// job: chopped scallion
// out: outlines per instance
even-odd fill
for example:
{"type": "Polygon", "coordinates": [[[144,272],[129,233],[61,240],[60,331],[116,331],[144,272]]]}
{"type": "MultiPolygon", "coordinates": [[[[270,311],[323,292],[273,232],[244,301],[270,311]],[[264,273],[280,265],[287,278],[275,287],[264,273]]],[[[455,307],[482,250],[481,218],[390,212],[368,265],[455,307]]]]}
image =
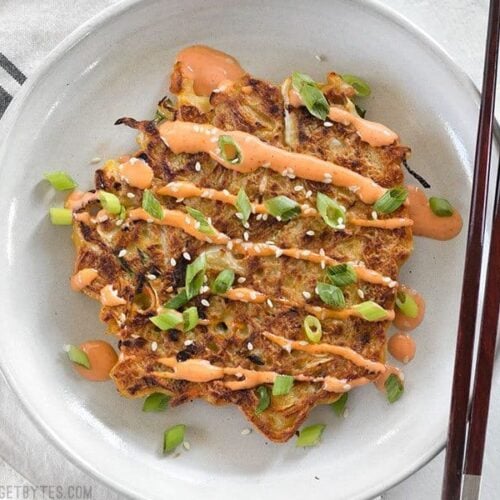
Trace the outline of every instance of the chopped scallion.
{"type": "Polygon", "coordinates": [[[116,215],[120,214],[122,207],[120,201],[118,197],[112,193],[100,190],[98,194],[102,207],[106,210],[109,214],[116,215]]]}
{"type": "Polygon", "coordinates": [[[165,310],[157,315],[149,318],[151,322],[161,330],[164,331],[174,328],[183,323],[183,316],[180,312],[173,310],[165,310]]]}
{"type": "Polygon", "coordinates": [[[268,387],[264,386],[259,386],[257,389],[257,394],[259,398],[259,401],[255,411],[256,414],[259,414],[266,410],[269,406],[271,401],[270,393],[268,387]]]}
{"type": "Polygon", "coordinates": [[[360,316],[364,319],[368,321],[377,321],[382,320],[387,318],[387,312],[381,306],[376,303],[372,301],[366,301],[352,307],[360,314],[360,316]]]}
{"type": "Polygon", "coordinates": [[[244,189],[245,188],[240,188],[237,196],[236,203],[236,207],[238,211],[241,215],[241,219],[243,223],[247,222],[250,216],[252,209],[251,203],[244,189]]]}
{"type": "Polygon", "coordinates": [[[183,317],[183,323],[184,331],[189,331],[196,327],[197,323],[198,325],[199,317],[197,307],[193,306],[183,311],[182,315],[183,317]]]}
{"type": "Polygon", "coordinates": [[[408,191],[403,187],[397,187],[388,190],[376,201],[373,207],[376,212],[383,213],[391,213],[398,209],[405,201],[408,195],[408,191]]]}
{"type": "Polygon", "coordinates": [[[296,447],[307,447],[316,446],[320,441],[321,436],[326,426],[323,424],[315,424],[302,429],[296,441],[296,447]]]}
{"type": "Polygon", "coordinates": [[[293,200],[285,196],[281,195],[264,201],[264,204],[270,214],[275,217],[280,217],[282,221],[287,221],[297,216],[301,212],[301,208],[299,204],[293,200]]]}
{"type": "Polygon", "coordinates": [[[88,369],[92,368],[91,367],[90,361],[87,354],[81,349],[73,345],[70,345],[68,351],[68,356],[71,361],[75,363],[88,369]]]}
{"type": "Polygon", "coordinates": [[[146,189],[143,194],[142,201],[142,208],[154,218],[162,220],[164,214],[163,209],[159,201],[153,194],[151,191],[146,189]]]}
{"type": "Polygon", "coordinates": [[[224,160],[229,162],[233,164],[240,164],[243,158],[241,150],[238,145],[231,136],[227,135],[220,135],[218,141],[218,145],[221,151],[221,156],[224,160]]]}
{"type": "Polygon", "coordinates": [[[416,318],[418,314],[419,310],[418,306],[416,302],[411,295],[404,292],[398,292],[396,296],[396,305],[403,315],[412,318],[416,318]]]}
{"type": "Polygon", "coordinates": [[[200,223],[198,230],[206,234],[214,234],[214,229],[211,225],[208,220],[202,212],[198,210],[191,207],[185,207],[190,216],[200,223]]]}
{"type": "Polygon", "coordinates": [[[170,396],[162,393],[153,393],[148,396],[144,401],[142,411],[145,412],[158,412],[163,411],[167,409],[169,400],[170,400],[170,396]]]}
{"type": "Polygon", "coordinates": [[[360,97],[367,97],[371,94],[371,90],[369,84],[364,80],[357,76],[349,74],[345,74],[341,76],[343,80],[354,88],[360,97]]]}
{"type": "Polygon", "coordinates": [[[293,376],[285,375],[277,375],[275,379],[274,384],[272,390],[272,395],[275,396],[284,395],[288,394],[293,386],[294,380],[293,376]]]}
{"type": "Polygon", "coordinates": [[[349,285],[357,281],[357,276],[355,271],[352,265],[346,264],[345,263],[331,266],[326,269],[329,280],[335,285],[341,287],[349,285]]]}
{"type": "Polygon", "coordinates": [[[206,254],[202,252],[192,263],[188,265],[186,269],[185,286],[186,296],[188,300],[199,294],[200,289],[203,284],[205,274],[206,264],[206,254]]]}
{"type": "Polygon", "coordinates": [[[319,192],[316,201],[317,209],[326,224],[335,229],[342,229],[345,227],[346,215],[346,211],[344,207],[331,198],[319,192]]]}
{"type": "Polygon", "coordinates": [[[187,295],[185,289],[181,290],[176,296],[173,297],[163,306],[168,309],[173,309],[177,310],[178,309],[187,303],[188,301],[187,295]]]}
{"type": "Polygon", "coordinates": [[[319,88],[316,82],[309,76],[305,74],[297,72],[294,72],[292,76],[292,86],[295,91],[299,93],[302,101],[310,114],[322,120],[325,120],[329,112],[329,104],[323,93],[319,88]]]}
{"type": "Polygon", "coordinates": [[[442,198],[434,197],[429,198],[429,205],[431,209],[434,214],[440,217],[449,217],[453,215],[454,211],[452,206],[446,199],[442,198]]]}
{"type": "Polygon", "coordinates": [[[219,294],[223,294],[227,292],[231,287],[234,282],[235,278],[235,274],[233,270],[229,269],[225,269],[220,272],[213,283],[212,288],[213,292],[219,294]]]}
{"type": "Polygon", "coordinates": [[[318,294],[323,302],[335,308],[345,308],[345,298],[343,293],[341,289],[334,285],[326,283],[317,283],[317,290],[318,294]]]}
{"type": "Polygon", "coordinates": [[[311,315],[307,315],[305,318],[303,323],[305,332],[308,339],[311,343],[317,343],[321,340],[322,332],[322,327],[321,323],[317,317],[311,315]]]}
{"type": "Polygon", "coordinates": [[[44,173],[44,178],[58,191],[70,190],[76,187],[77,183],[73,180],[71,176],[65,172],[61,171],[56,171],[52,172],[44,173]]]}
{"type": "Polygon", "coordinates": [[[384,384],[386,391],[387,398],[389,403],[393,403],[399,399],[402,395],[404,391],[404,386],[399,376],[395,374],[391,374],[386,380],[384,384]]]}
{"type": "Polygon", "coordinates": [[[346,392],[341,395],[342,396],[330,405],[337,416],[342,416],[344,413],[346,405],[348,398],[348,393],[346,392]]]}
{"type": "Polygon", "coordinates": [[[184,439],[186,426],[182,424],[178,424],[168,429],[164,432],[163,451],[164,454],[170,453],[176,449],[179,445],[183,443],[184,439]]]}
{"type": "Polygon", "coordinates": [[[49,211],[51,222],[54,225],[71,225],[73,220],[73,214],[71,210],[65,208],[51,207],[49,211]]]}

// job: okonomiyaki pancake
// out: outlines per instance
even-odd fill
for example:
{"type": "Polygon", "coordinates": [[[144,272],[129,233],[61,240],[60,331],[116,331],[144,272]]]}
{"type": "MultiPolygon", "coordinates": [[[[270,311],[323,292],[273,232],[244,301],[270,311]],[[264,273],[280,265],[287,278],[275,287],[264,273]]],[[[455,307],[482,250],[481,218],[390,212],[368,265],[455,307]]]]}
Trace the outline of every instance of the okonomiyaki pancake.
{"type": "Polygon", "coordinates": [[[97,275],[82,291],[102,302],[101,318],[119,341],[120,357],[111,375],[122,396],[136,398],[160,391],[171,396],[171,406],[201,398],[215,405],[235,404],[267,438],[282,443],[293,435],[315,405],[336,401],[347,390],[383,377],[388,370],[385,364],[386,331],[392,321],[399,269],[412,251],[412,232],[405,203],[390,214],[374,214],[374,202],[390,188],[403,185],[401,164],[410,150],[396,139],[385,145],[371,145],[363,135],[352,101],[356,90],[334,73],[327,74],[326,83],[318,85],[334,112],[351,114],[354,119],[319,120],[305,106],[295,103],[290,78],[279,86],[243,73],[206,95],[197,93],[177,61],[172,77],[171,91],[177,96],[176,104],[162,99],[155,120],[145,122],[123,117],[118,123],[138,130],[139,152],[106,163],[95,174],[95,191],[71,195],[68,204],[75,212],[73,237],[77,252],[75,272],[93,268],[97,275]],[[101,191],[118,197],[120,213],[103,209],[101,191]],[[304,324],[316,325],[314,318],[320,323],[321,339],[311,342],[304,324]],[[354,278],[336,287],[331,275],[347,269],[354,278]],[[363,304],[377,305],[375,319],[364,314],[363,304]],[[261,410],[262,391],[267,391],[270,406],[261,410]],[[283,380],[287,390],[272,391],[277,379],[283,380]],[[260,156],[269,155],[269,162],[259,162],[260,156]],[[293,162],[309,167],[302,172],[293,162]],[[328,298],[334,288],[337,300],[328,298]],[[290,159],[290,168],[281,166],[290,159]],[[328,205],[322,211],[321,199],[328,205]]]}

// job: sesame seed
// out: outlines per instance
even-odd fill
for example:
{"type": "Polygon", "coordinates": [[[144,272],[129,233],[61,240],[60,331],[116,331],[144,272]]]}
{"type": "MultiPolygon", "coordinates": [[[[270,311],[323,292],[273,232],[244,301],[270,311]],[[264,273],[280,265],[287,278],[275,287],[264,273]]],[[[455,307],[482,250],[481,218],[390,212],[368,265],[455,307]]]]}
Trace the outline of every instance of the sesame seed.
{"type": "Polygon", "coordinates": [[[198,221],[196,221],[194,226],[196,230],[197,228],[197,230],[201,227],[201,223],[198,221]]]}
{"type": "Polygon", "coordinates": [[[65,344],[64,346],[63,344],[63,349],[65,352],[69,352],[71,347],[69,344],[65,344]]]}
{"type": "Polygon", "coordinates": [[[310,198],[312,196],[312,192],[313,191],[309,190],[305,193],[305,197],[308,198],[310,198]]]}
{"type": "Polygon", "coordinates": [[[120,312],[119,319],[123,324],[126,320],[126,315],[122,312],[121,314],[120,312]]]}
{"type": "Polygon", "coordinates": [[[237,280],[237,282],[241,284],[245,282],[246,281],[246,277],[242,277],[244,276],[240,277],[237,280]]]}
{"type": "Polygon", "coordinates": [[[206,299],[202,299],[201,302],[202,305],[206,307],[209,307],[210,305],[209,301],[206,299]]]}
{"type": "Polygon", "coordinates": [[[125,256],[127,252],[127,250],[126,249],[122,249],[118,254],[118,258],[119,256],[120,258],[125,256]]]}
{"type": "Polygon", "coordinates": [[[283,254],[283,250],[281,248],[277,248],[276,247],[275,252],[276,257],[279,257],[283,254]]]}
{"type": "Polygon", "coordinates": [[[333,125],[333,123],[329,121],[325,121],[324,124],[325,127],[332,127],[333,125]]]}
{"type": "Polygon", "coordinates": [[[239,213],[241,212],[236,212],[235,215],[238,219],[242,220],[243,218],[243,214],[239,213]]]}
{"type": "Polygon", "coordinates": [[[266,162],[262,164],[262,167],[267,168],[268,168],[272,165],[271,164],[270,162],[266,162]]]}
{"type": "Polygon", "coordinates": [[[273,306],[274,306],[272,301],[270,301],[272,300],[268,298],[266,301],[267,305],[271,308],[273,308],[273,306]]]}
{"type": "Polygon", "coordinates": [[[264,243],[268,245],[274,246],[275,244],[273,241],[269,240],[264,243]]]}
{"type": "Polygon", "coordinates": [[[332,179],[330,178],[324,178],[323,183],[330,184],[332,183],[332,179]]]}
{"type": "Polygon", "coordinates": [[[247,231],[245,231],[243,235],[245,241],[248,241],[249,239],[249,232],[247,231]]]}
{"type": "Polygon", "coordinates": [[[357,293],[360,298],[363,299],[365,298],[365,295],[362,289],[357,289],[357,293]]]}
{"type": "MultiPolygon", "coordinates": [[[[348,417],[349,413],[348,408],[345,408],[343,413],[343,417],[346,418],[348,417]]],[[[381,498],[383,497],[378,497],[381,498]]]]}
{"type": "Polygon", "coordinates": [[[184,449],[187,451],[189,451],[191,448],[191,446],[189,442],[188,441],[184,441],[183,444],[184,449]]]}
{"type": "Polygon", "coordinates": [[[227,245],[228,250],[232,250],[234,245],[232,241],[228,241],[226,247],[227,245]]]}
{"type": "Polygon", "coordinates": [[[319,253],[320,256],[325,256],[325,250],[322,248],[320,248],[319,253]]]}
{"type": "Polygon", "coordinates": [[[99,157],[95,157],[91,159],[90,163],[93,164],[99,163],[101,160],[101,158],[99,157]]]}
{"type": "Polygon", "coordinates": [[[306,235],[310,236],[314,236],[315,235],[315,231],[312,230],[308,230],[306,233],[306,235]]]}
{"type": "Polygon", "coordinates": [[[378,215],[376,211],[372,211],[371,213],[372,219],[376,220],[378,219],[378,215]]]}
{"type": "Polygon", "coordinates": [[[317,286],[315,289],[315,293],[318,294],[319,294],[319,290],[317,286]]]}
{"type": "Polygon", "coordinates": [[[201,170],[201,165],[199,161],[198,160],[195,164],[195,170],[198,172],[202,171],[201,170]]]}
{"type": "Polygon", "coordinates": [[[391,278],[387,277],[383,277],[382,279],[384,283],[390,283],[392,281],[391,278]]]}
{"type": "Polygon", "coordinates": [[[185,199],[181,197],[181,198],[176,199],[176,202],[179,203],[183,202],[184,200],[185,199]]]}
{"type": "Polygon", "coordinates": [[[228,190],[226,189],[225,189],[222,191],[224,195],[229,196],[230,194],[228,190]]]}
{"type": "Polygon", "coordinates": [[[257,298],[257,293],[255,291],[251,291],[250,293],[250,297],[252,300],[256,300],[257,298]]]}
{"type": "Polygon", "coordinates": [[[254,349],[252,348],[254,348],[252,343],[250,342],[247,343],[247,349],[250,351],[254,349]]]}
{"type": "Polygon", "coordinates": [[[344,388],[345,391],[349,391],[351,389],[351,385],[349,384],[345,384],[343,388],[344,388]]]}
{"type": "Polygon", "coordinates": [[[173,266],[176,266],[176,262],[177,263],[175,258],[171,258],[170,260],[170,264],[173,266]]]}
{"type": "Polygon", "coordinates": [[[135,198],[135,194],[131,192],[127,192],[127,197],[131,199],[135,198]]]}
{"type": "Polygon", "coordinates": [[[185,222],[188,226],[189,225],[191,224],[191,221],[189,217],[185,217],[185,222]]]}
{"type": "Polygon", "coordinates": [[[318,54],[317,54],[314,56],[315,58],[318,62],[322,62],[324,58],[322,58],[324,57],[318,54]]]}
{"type": "Polygon", "coordinates": [[[301,185],[297,185],[295,186],[294,187],[294,191],[298,192],[304,189],[305,188],[301,185]]]}
{"type": "Polygon", "coordinates": [[[260,221],[262,219],[263,215],[264,214],[261,213],[257,214],[256,219],[258,221],[260,221]]]}
{"type": "Polygon", "coordinates": [[[246,428],[241,431],[241,435],[245,435],[244,436],[251,434],[252,430],[250,428],[246,428]]]}
{"type": "Polygon", "coordinates": [[[302,253],[303,256],[307,256],[311,255],[312,252],[309,250],[303,250],[302,253]]]}
{"type": "Polygon", "coordinates": [[[395,281],[392,281],[388,284],[389,288],[393,288],[397,286],[399,284],[395,281]]]}
{"type": "Polygon", "coordinates": [[[243,227],[247,229],[249,229],[250,226],[248,222],[244,222],[246,223],[243,223],[243,227]]]}
{"type": "Polygon", "coordinates": [[[124,221],[122,219],[118,219],[115,223],[115,225],[119,227],[120,226],[122,225],[124,221]]]}
{"type": "Polygon", "coordinates": [[[311,293],[307,291],[303,291],[302,294],[306,300],[310,299],[311,297],[311,293]]]}
{"type": "Polygon", "coordinates": [[[173,288],[174,287],[170,286],[166,289],[167,293],[169,293],[173,292],[173,288]]]}
{"type": "Polygon", "coordinates": [[[326,265],[324,260],[322,260],[320,264],[321,269],[325,269],[326,265]]]}
{"type": "Polygon", "coordinates": [[[151,344],[151,349],[154,353],[157,350],[158,346],[157,342],[153,341],[151,344]]]}
{"type": "Polygon", "coordinates": [[[262,219],[263,221],[267,221],[268,219],[268,214],[266,213],[262,215],[262,219]]]}
{"type": "Polygon", "coordinates": [[[276,216],[276,220],[279,221],[283,220],[282,219],[281,216],[276,216]]]}
{"type": "Polygon", "coordinates": [[[188,252],[184,252],[183,255],[184,259],[188,261],[192,260],[191,259],[191,257],[189,253],[188,252]]]}
{"type": "Polygon", "coordinates": [[[147,279],[152,280],[154,280],[158,277],[155,274],[149,273],[147,274],[146,275],[147,279]]]}
{"type": "Polygon", "coordinates": [[[185,346],[189,346],[193,344],[195,342],[192,340],[185,340],[184,343],[185,346]]]}

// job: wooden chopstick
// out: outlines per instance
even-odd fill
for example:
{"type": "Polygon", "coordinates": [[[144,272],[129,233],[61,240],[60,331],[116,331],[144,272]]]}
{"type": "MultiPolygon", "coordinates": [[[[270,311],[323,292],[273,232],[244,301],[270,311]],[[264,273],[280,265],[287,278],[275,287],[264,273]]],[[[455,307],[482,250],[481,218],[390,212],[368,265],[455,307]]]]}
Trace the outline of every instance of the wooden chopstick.
{"type": "Polygon", "coordinates": [[[498,49],[500,22],[499,16],[500,8],[500,0],[490,0],[485,61],[474,170],[472,194],[469,225],[457,339],[449,423],[442,496],[444,500],[459,500],[462,481],[462,474],[471,374],[479,291],[478,281],[480,276],[482,262],[485,221],[488,194],[487,190],[490,168],[497,66],[498,62],[498,49]]]}
{"type": "Polygon", "coordinates": [[[491,389],[500,307],[500,175],[497,175],[497,181],[492,233],[485,287],[485,294],[476,362],[473,393],[466,448],[462,497],[465,500],[472,500],[478,498],[481,477],[491,389]]]}

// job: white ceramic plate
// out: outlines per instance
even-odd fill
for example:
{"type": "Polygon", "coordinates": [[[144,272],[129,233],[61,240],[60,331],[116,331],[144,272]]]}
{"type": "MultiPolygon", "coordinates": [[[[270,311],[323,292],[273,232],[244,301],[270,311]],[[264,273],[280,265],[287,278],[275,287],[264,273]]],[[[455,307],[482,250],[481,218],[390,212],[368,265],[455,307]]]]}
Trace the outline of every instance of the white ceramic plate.
{"type": "Polygon", "coordinates": [[[431,41],[401,18],[371,2],[321,0],[301,2],[258,0],[248,1],[152,0],[122,2],[83,26],[52,53],[35,78],[30,79],[7,113],[0,152],[1,177],[0,206],[5,221],[0,227],[0,258],[4,268],[0,288],[0,354],[3,371],[30,415],[56,444],[74,461],[110,485],[136,498],[245,499],[369,498],[406,477],[436,454],[444,444],[465,235],[446,243],[416,238],[414,255],[403,271],[402,280],[422,291],[428,302],[428,315],[416,334],[419,354],[406,370],[407,384],[404,398],[392,407],[371,386],[354,391],[349,398],[349,418],[338,420],[328,407],[315,409],[308,421],[328,423],[322,445],[306,451],[295,448],[293,442],[280,446],[267,442],[257,433],[242,437],[241,430],[249,426],[235,408],[215,408],[198,401],[160,415],[142,414],[140,401],[120,399],[112,384],[90,384],[75,376],[61,350],[64,343],[102,337],[105,327],[97,320],[98,306],[82,295],[69,292],[68,281],[74,256],[68,229],[52,227],[46,214],[50,205],[61,203],[62,197],[40,182],[44,170],[66,169],[84,186],[90,186],[94,167],[88,164],[92,157],[110,158],[133,148],[133,131],[112,126],[118,116],[150,117],[164,92],[175,52],[186,44],[205,43],[231,53],[252,73],[278,81],[296,69],[320,78],[330,69],[362,75],[372,84],[373,96],[365,102],[370,118],[381,120],[400,133],[403,141],[414,149],[411,165],[432,183],[432,192],[449,198],[464,215],[467,211],[478,99],[472,84],[431,41]],[[161,458],[160,447],[163,428],[179,422],[187,423],[192,449],[176,458],[161,458]],[[324,56],[324,62],[317,62],[315,54],[324,56]]]}

